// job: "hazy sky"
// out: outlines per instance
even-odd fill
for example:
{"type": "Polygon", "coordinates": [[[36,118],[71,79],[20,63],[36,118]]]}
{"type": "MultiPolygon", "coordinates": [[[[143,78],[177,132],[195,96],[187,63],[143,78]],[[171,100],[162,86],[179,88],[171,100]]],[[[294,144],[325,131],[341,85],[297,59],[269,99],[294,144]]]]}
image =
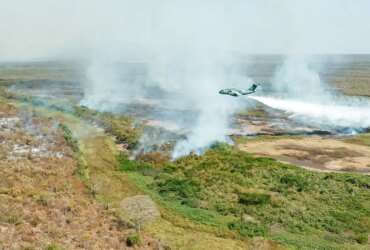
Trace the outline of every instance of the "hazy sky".
{"type": "Polygon", "coordinates": [[[253,1],[241,0],[204,0],[200,1],[186,0],[179,1],[173,0],[138,0],[132,1],[116,0],[32,0],[1,0],[0,29],[0,60],[23,60],[50,57],[87,57],[102,53],[114,55],[121,54],[140,54],[145,57],[151,54],[166,51],[170,53],[183,53],[200,50],[252,53],[370,53],[370,0],[257,0],[253,1]]]}

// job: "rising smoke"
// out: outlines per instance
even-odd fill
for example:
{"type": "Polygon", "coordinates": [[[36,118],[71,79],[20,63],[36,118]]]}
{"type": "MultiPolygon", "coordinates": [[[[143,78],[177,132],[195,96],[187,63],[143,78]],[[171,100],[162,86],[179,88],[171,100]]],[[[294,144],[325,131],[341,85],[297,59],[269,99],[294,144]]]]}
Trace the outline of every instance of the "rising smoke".
{"type": "Polygon", "coordinates": [[[303,56],[289,56],[280,67],[276,71],[272,80],[272,88],[273,92],[283,95],[289,98],[296,98],[305,101],[309,101],[313,102],[318,101],[323,101],[327,100],[331,93],[326,83],[321,80],[319,75],[315,69],[310,66],[310,58],[303,56]]]}
{"type": "Polygon", "coordinates": [[[167,120],[180,126],[186,126],[187,138],[178,142],[175,147],[173,157],[183,156],[191,152],[200,153],[209,145],[217,141],[230,142],[226,134],[232,115],[246,105],[244,101],[219,95],[218,90],[227,86],[229,82],[233,82],[234,86],[242,86],[246,88],[252,81],[244,74],[238,70],[233,69],[232,63],[228,62],[226,56],[207,55],[207,57],[198,54],[192,57],[197,60],[187,61],[183,59],[179,62],[174,58],[165,58],[169,61],[164,64],[160,62],[139,63],[126,63],[121,66],[118,62],[100,65],[94,64],[89,66],[86,97],[82,100],[82,104],[95,108],[119,112],[119,107],[133,103],[148,104],[156,110],[156,120],[167,120]],[[158,111],[165,108],[174,109],[174,114],[171,118],[158,111]],[[126,68],[134,65],[138,68],[127,72],[122,76],[122,66],[126,68]],[[160,98],[155,90],[148,93],[145,89],[152,88],[160,89],[160,98]],[[182,123],[183,119],[189,122],[182,123]],[[191,116],[187,120],[185,116],[191,116]]]}

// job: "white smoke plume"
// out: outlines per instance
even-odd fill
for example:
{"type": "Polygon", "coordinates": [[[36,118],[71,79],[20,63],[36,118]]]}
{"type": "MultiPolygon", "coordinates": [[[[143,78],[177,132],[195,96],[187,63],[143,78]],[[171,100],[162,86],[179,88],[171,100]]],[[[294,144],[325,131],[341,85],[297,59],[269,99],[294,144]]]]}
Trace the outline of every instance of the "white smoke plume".
{"type": "Polygon", "coordinates": [[[310,64],[310,59],[306,56],[289,56],[284,62],[277,70],[272,80],[272,88],[275,93],[282,94],[290,98],[297,98],[303,100],[314,102],[315,100],[320,101],[325,101],[330,96],[330,92],[326,83],[321,80],[319,75],[316,71],[310,64]]]}
{"type": "MultiPolygon", "coordinates": [[[[231,97],[218,95],[218,90],[229,85],[229,81],[235,86],[247,88],[252,81],[246,75],[235,69],[225,56],[215,55],[210,55],[206,58],[202,55],[193,55],[194,61],[182,60],[178,61],[174,58],[169,57],[165,58],[167,62],[149,62],[145,64],[139,64],[139,69],[148,69],[135,76],[134,72],[128,72],[128,77],[120,78],[119,63],[111,64],[103,64],[101,68],[94,63],[88,70],[88,92],[82,104],[105,110],[114,110],[119,111],[119,106],[129,103],[149,103],[159,109],[165,106],[176,111],[175,117],[171,118],[172,122],[178,122],[180,126],[184,116],[183,111],[190,112],[191,122],[186,123],[188,134],[187,138],[176,145],[173,153],[173,157],[183,156],[191,152],[200,153],[209,145],[217,141],[230,142],[226,134],[232,115],[245,106],[245,102],[231,97]],[[153,86],[161,89],[165,92],[160,98],[154,93],[147,93],[144,89],[153,86]]],[[[158,112],[156,119],[164,119],[158,112]]],[[[123,64],[127,67],[131,64],[123,64]]]]}
{"type": "MultiPolygon", "coordinates": [[[[278,69],[275,74],[272,81],[272,95],[268,96],[252,96],[252,98],[273,108],[285,111],[289,114],[290,118],[294,119],[306,124],[315,125],[325,129],[341,129],[345,128],[347,132],[353,132],[362,130],[370,127],[370,103],[369,99],[356,97],[344,96],[330,88],[329,85],[322,81],[319,75],[315,69],[310,63],[310,58],[301,56],[290,56],[285,61],[278,69]]],[[[326,67],[323,63],[320,67],[326,67]]]]}

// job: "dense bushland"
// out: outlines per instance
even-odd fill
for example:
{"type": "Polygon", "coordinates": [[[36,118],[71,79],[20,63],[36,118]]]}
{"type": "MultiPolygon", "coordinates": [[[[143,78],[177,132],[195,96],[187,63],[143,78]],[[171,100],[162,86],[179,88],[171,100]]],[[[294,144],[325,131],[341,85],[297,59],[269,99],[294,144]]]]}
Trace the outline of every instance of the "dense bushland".
{"type": "Polygon", "coordinates": [[[341,174],[312,172],[267,158],[255,157],[224,144],[218,144],[201,156],[191,155],[160,165],[142,161],[130,161],[125,155],[120,156],[120,167],[142,186],[155,197],[185,216],[198,222],[236,232],[242,237],[264,236],[292,246],[321,249],[338,248],[345,246],[360,247],[366,245],[370,231],[370,177],[356,174],[341,174]]]}

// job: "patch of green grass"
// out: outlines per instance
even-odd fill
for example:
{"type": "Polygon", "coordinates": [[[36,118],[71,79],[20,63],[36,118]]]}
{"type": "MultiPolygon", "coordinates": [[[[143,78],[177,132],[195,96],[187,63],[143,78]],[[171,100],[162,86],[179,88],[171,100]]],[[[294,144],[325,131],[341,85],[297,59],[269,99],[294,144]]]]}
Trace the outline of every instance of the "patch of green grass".
{"type": "Polygon", "coordinates": [[[217,226],[220,232],[226,228],[226,223],[230,222],[236,218],[227,216],[220,216],[216,211],[206,210],[198,207],[192,206],[188,203],[178,199],[172,199],[168,196],[164,197],[155,190],[152,189],[154,180],[152,176],[145,176],[140,173],[136,172],[129,172],[128,175],[143,191],[151,195],[152,198],[159,204],[166,209],[176,212],[180,214],[186,218],[193,220],[197,223],[206,225],[217,226]]]}
{"type": "Polygon", "coordinates": [[[303,175],[291,174],[289,175],[285,175],[280,178],[280,183],[282,183],[285,187],[290,188],[294,187],[298,192],[300,192],[307,188],[309,184],[303,175]]]}
{"type": "Polygon", "coordinates": [[[262,205],[270,203],[271,197],[269,194],[251,193],[242,193],[240,194],[239,195],[239,203],[245,205],[262,205]]]}
{"type": "Polygon", "coordinates": [[[345,140],[347,142],[361,145],[370,146],[370,133],[365,133],[367,134],[360,134],[353,137],[345,140]]]}
{"type": "Polygon", "coordinates": [[[249,136],[242,136],[235,135],[231,137],[233,138],[232,139],[237,145],[240,144],[245,144],[249,142],[258,141],[271,141],[283,139],[295,139],[295,140],[304,138],[304,136],[298,135],[267,135],[249,136]]]}
{"type": "Polygon", "coordinates": [[[62,132],[64,138],[67,144],[74,152],[78,152],[79,150],[78,142],[76,138],[75,139],[72,133],[72,132],[67,125],[60,123],[59,126],[59,128],[62,132]]]}
{"type": "Polygon", "coordinates": [[[75,173],[80,178],[83,180],[87,181],[89,178],[89,170],[86,162],[80,149],[81,145],[80,147],[78,140],[75,137],[70,129],[66,124],[60,123],[59,128],[62,132],[64,138],[68,146],[72,149],[74,153],[74,157],[77,161],[77,167],[75,173]]]}
{"type": "Polygon", "coordinates": [[[245,237],[265,236],[266,236],[267,232],[267,228],[263,225],[260,225],[252,223],[247,223],[240,221],[235,221],[237,222],[232,222],[228,224],[229,229],[237,231],[241,235],[245,237]]]}
{"type": "Polygon", "coordinates": [[[63,248],[62,248],[56,244],[50,244],[46,246],[45,249],[46,250],[63,250],[63,248]]]}
{"type": "Polygon", "coordinates": [[[267,158],[255,157],[224,144],[217,144],[201,156],[191,155],[164,164],[160,166],[140,161],[131,161],[126,158],[120,159],[121,170],[125,171],[148,193],[163,205],[196,222],[236,232],[242,237],[261,236],[279,241],[294,248],[319,249],[343,249],[339,246],[348,246],[352,249],[360,248],[360,244],[364,244],[366,237],[370,232],[370,177],[356,174],[344,174],[312,172],[267,158]],[[315,238],[316,243],[310,242],[315,238]]]}

